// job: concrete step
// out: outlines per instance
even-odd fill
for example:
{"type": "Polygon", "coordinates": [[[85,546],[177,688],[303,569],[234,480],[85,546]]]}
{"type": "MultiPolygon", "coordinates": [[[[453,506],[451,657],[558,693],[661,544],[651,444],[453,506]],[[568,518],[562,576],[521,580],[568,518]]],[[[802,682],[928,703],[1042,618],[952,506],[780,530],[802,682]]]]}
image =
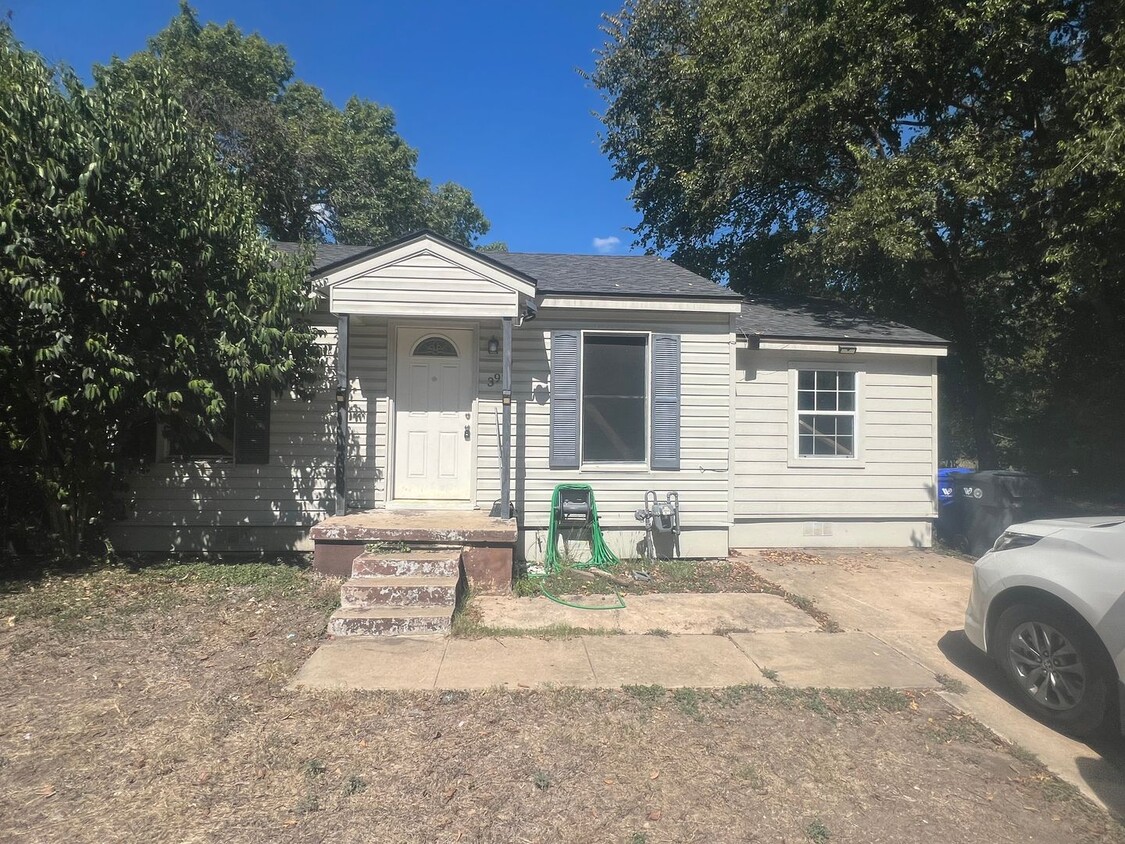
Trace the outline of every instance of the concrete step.
{"type": "Polygon", "coordinates": [[[341,586],[341,607],[360,609],[375,607],[448,607],[451,611],[455,603],[458,581],[458,576],[432,577],[414,577],[396,576],[376,577],[352,577],[341,586]]]}
{"type": "Polygon", "coordinates": [[[328,635],[339,637],[364,636],[386,636],[430,633],[439,634],[447,633],[451,630],[453,607],[388,607],[364,609],[339,609],[328,619],[328,635]]]}
{"type": "Polygon", "coordinates": [[[404,577],[458,577],[460,570],[461,548],[421,549],[406,552],[365,552],[358,555],[353,561],[351,567],[352,578],[399,576],[404,577]]]}

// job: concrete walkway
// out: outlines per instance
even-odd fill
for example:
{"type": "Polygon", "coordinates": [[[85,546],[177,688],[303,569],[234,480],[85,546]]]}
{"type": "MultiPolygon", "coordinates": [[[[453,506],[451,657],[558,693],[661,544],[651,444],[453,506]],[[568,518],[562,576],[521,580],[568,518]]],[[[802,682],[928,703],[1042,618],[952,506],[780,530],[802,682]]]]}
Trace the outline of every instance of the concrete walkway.
{"type": "Polygon", "coordinates": [[[629,635],[581,636],[561,639],[517,638],[460,639],[443,637],[391,637],[383,639],[338,639],[324,644],[304,665],[292,684],[298,688],[387,690],[475,689],[497,687],[567,686],[585,688],[618,688],[624,685],[712,688],[744,684],[770,684],[763,672],[769,672],[774,682],[794,687],[866,688],[880,686],[906,688],[937,687],[935,675],[898,651],[866,633],[760,632],[723,635],[629,635]]]}

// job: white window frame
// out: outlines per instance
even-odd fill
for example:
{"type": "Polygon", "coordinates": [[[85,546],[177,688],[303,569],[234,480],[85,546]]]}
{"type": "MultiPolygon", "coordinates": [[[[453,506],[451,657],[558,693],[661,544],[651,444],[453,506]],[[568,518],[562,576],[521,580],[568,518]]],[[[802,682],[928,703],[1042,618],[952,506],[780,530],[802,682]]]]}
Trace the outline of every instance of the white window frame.
{"type": "Polygon", "coordinates": [[[815,362],[805,361],[791,361],[788,365],[789,370],[788,407],[788,465],[793,468],[837,468],[846,469],[865,468],[864,427],[865,370],[862,364],[841,363],[826,361],[815,362]],[[851,411],[823,411],[823,415],[853,414],[854,456],[831,456],[827,455],[805,456],[800,455],[800,442],[798,398],[798,384],[799,372],[814,372],[821,371],[852,372],[855,376],[855,409],[851,411]]]}
{"type": "Polygon", "coordinates": [[[579,330],[579,369],[578,386],[579,408],[578,420],[579,428],[579,471],[620,472],[630,472],[649,471],[649,462],[651,458],[651,411],[652,395],[651,380],[652,332],[641,330],[594,329],[579,330]],[[589,462],[585,460],[584,440],[585,434],[585,392],[584,388],[585,344],[587,336],[610,337],[640,336],[645,338],[645,371],[644,375],[645,409],[644,433],[645,456],[643,461],[631,461],[589,462]]]}

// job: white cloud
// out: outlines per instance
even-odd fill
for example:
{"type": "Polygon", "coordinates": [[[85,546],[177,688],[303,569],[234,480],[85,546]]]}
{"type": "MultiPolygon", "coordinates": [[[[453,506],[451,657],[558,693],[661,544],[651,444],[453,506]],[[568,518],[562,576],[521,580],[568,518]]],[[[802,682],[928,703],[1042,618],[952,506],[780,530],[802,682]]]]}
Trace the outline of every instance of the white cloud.
{"type": "Polygon", "coordinates": [[[621,243],[620,238],[613,236],[607,237],[593,237],[593,248],[600,254],[608,254],[614,251],[621,243]]]}

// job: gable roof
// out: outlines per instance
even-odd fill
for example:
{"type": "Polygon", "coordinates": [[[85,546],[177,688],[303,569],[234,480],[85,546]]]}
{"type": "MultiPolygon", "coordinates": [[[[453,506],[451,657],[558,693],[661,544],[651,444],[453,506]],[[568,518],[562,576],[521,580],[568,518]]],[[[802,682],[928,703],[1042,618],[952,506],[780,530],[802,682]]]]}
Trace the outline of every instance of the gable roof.
{"type": "MultiPolygon", "coordinates": [[[[310,268],[312,276],[319,277],[351,264],[359,263],[368,257],[389,253],[404,245],[419,241],[428,240],[481,262],[492,265],[517,277],[534,288],[537,280],[514,268],[496,260],[488,253],[480,252],[453,241],[429,229],[420,229],[379,246],[356,246],[321,243],[314,244],[314,257],[310,268]]],[[[298,252],[304,244],[279,241],[273,241],[273,247],[279,251],[292,254],[298,252]]]]}
{"type": "Polygon", "coordinates": [[[790,339],[840,340],[911,345],[946,346],[948,342],[941,338],[896,322],[881,319],[869,313],[828,300],[777,295],[753,295],[747,297],[742,306],[742,311],[735,319],[736,330],[748,338],[785,340],[790,339]]]}
{"type": "MultiPolygon", "coordinates": [[[[524,277],[536,285],[538,294],[562,296],[701,298],[730,300],[740,298],[734,291],[657,256],[648,255],[632,256],[498,252],[472,252],[473,256],[524,277]]],[[[413,233],[390,244],[376,247],[320,243],[316,245],[311,272],[317,276],[423,236],[432,237],[459,249],[470,251],[432,232],[424,231],[413,233]]],[[[274,248],[286,253],[296,253],[301,247],[300,243],[274,242],[274,248]]]]}

